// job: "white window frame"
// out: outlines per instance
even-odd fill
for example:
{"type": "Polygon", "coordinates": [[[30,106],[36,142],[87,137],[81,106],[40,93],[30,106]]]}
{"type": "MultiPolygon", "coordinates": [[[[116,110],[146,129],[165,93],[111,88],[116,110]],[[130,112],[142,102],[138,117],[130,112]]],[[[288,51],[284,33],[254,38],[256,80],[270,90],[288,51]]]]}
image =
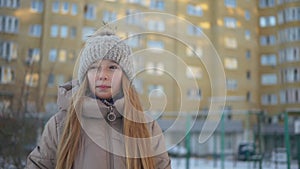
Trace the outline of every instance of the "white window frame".
{"type": "Polygon", "coordinates": [[[56,0],[57,1],[53,1],[52,6],[52,12],[54,13],[58,13],[59,12],[60,2],[56,0]]]}
{"type": "Polygon", "coordinates": [[[226,7],[232,8],[236,8],[237,7],[237,3],[236,0],[224,0],[224,3],[226,7]]]}
{"type": "Polygon", "coordinates": [[[14,74],[14,69],[9,66],[0,66],[0,84],[6,84],[14,82],[14,78],[15,78],[14,76],[15,72],[14,74]]]}
{"type": "Polygon", "coordinates": [[[9,41],[0,41],[0,57],[8,61],[10,61],[17,58],[17,44],[15,42],[9,41]]]}
{"type": "Polygon", "coordinates": [[[31,10],[32,12],[41,13],[43,12],[43,7],[44,9],[43,5],[44,7],[44,2],[41,0],[31,0],[31,10]]]}
{"type": "Polygon", "coordinates": [[[96,6],[92,4],[87,4],[86,7],[86,11],[84,17],[85,15],[85,19],[90,20],[95,20],[96,18],[96,6]]]}
{"type": "Polygon", "coordinates": [[[50,36],[53,37],[58,37],[59,33],[59,26],[55,24],[51,26],[50,36]]]}
{"type": "Polygon", "coordinates": [[[68,27],[69,26],[64,25],[60,26],[60,37],[63,38],[67,38],[68,36],[68,27]]]}
{"type": "Polygon", "coordinates": [[[78,14],[78,5],[74,3],[71,5],[71,15],[75,16],[76,15],[78,14]]]}
{"type": "Polygon", "coordinates": [[[277,83],[277,75],[274,73],[269,73],[267,74],[262,74],[261,77],[261,84],[264,85],[276,85],[277,83]]]}
{"type": "Polygon", "coordinates": [[[42,26],[39,24],[32,24],[34,25],[30,25],[29,31],[29,35],[35,37],[40,37],[42,34],[42,26]]]}

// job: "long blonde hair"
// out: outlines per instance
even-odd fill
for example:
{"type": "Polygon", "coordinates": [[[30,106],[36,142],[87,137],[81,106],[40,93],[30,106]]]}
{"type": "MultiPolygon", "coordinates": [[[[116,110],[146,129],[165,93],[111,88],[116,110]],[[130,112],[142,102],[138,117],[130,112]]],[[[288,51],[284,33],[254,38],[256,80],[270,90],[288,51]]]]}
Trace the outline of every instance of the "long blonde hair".
{"type": "MultiPolygon", "coordinates": [[[[145,156],[145,153],[152,151],[149,143],[146,142],[145,139],[141,139],[137,142],[133,141],[129,138],[150,138],[151,136],[149,131],[145,122],[145,119],[140,101],[137,93],[132,85],[128,79],[124,74],[122,77],[122,85],[124,96],[124,119],[123,128],[125,140],[126,166],[127,169],[155,169],[153,158],[149,156],[145,156]]],[[[79,120],[77,116],[76,110],[81,110],[82,102],[80,98],[87,95],[88,83],[87,77],[85,77],[82,83],[79,88],[73,96],[71,102],[67,115],[63,132],[58,147],[57,156],[57,160],[56,169],[71,169],[77,154],[80,149],[81,143],[81,128],[79,120]]]]}

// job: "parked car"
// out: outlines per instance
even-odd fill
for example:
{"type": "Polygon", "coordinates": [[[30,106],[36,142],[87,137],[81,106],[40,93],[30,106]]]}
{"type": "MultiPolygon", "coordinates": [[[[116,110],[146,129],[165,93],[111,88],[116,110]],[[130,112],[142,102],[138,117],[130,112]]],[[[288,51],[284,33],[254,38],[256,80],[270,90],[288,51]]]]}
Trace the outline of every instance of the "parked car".
{"type": "Polygon", "coordinates": [[[256,154],[255,152],[256,148],[254,143],[243,143],[239,145],[238,150],[238,160],[245,161],[252,160],[252,157],[256,154]]]}

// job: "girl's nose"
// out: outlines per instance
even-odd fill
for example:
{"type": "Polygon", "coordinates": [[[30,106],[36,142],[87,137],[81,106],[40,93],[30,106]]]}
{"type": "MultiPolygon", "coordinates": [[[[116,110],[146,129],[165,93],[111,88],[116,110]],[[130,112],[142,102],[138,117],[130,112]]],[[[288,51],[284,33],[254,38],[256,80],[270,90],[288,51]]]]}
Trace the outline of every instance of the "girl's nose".
{"type": "Polygon", "coordinates": [[[99,79],[100,80],[107,80],[108,78],[108,73],[104,70],[98,70],[97,75],[97,76],[99,79]]]}

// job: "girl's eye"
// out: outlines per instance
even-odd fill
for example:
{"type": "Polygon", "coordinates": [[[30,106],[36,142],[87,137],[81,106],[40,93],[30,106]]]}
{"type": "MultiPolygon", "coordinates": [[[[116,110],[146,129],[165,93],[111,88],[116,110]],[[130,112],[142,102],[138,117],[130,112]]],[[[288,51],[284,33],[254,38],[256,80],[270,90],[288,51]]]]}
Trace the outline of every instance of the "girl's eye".
{"type": "Polygon", "coordinates": [[[93,66],[88,69],[90,70],[94,70],[98,68],[95,66],[93,66]]]}
{"type": "Polygon", "coordinates": [[[114,65],[112,65],[108,68],[115,70],[113,69],[118,69],[118,66],[114,65]]]}

